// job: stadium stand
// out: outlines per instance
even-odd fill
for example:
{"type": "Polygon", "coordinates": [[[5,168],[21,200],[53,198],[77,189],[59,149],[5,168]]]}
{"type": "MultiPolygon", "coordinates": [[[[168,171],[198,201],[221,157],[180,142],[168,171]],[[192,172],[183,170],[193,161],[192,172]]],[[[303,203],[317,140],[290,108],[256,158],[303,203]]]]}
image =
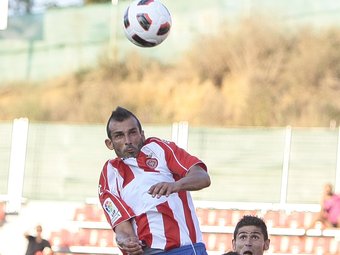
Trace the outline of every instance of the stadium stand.
{"type": "MultiPolygon", "coordinates": [[[[268,253],[275,255],[302,254],[333,255],[340,254],[340,229],[307,229],[313,217],[316,212],[312,211],[290,210],[283,210],[275,207],[263,209],[235,209],[234,207],[224,208],[219,207],[215,208],[209,206],[203,207],[202,204],[197,207],[197,213],[201,226],[205,243],[209,254],[221,254],[226,251],[231,249],[231,243],[234,227],[239,219],[244,215],[257,215],[263,218],[267,222],[271,243],[268,253]]],[[[73,222],[76,227],[73,231],[65,229],[61,229],[51,234],[50,240],[57,254],[121,254],[114,241],[114,233],[111,229],[105,218],[101,208],[96,204],[85,203],[82,207],[76,209],[74,213],[73,222]]],[[[257,208],[253,204],[251,208],[257,208]]]]}
{"type": "Polygon", "coordinates": [[[0,226],[2,226],[5,222],[6,218],[6,214],[5,210],[6,202],[4,202],[0,201],[0,226]]]}

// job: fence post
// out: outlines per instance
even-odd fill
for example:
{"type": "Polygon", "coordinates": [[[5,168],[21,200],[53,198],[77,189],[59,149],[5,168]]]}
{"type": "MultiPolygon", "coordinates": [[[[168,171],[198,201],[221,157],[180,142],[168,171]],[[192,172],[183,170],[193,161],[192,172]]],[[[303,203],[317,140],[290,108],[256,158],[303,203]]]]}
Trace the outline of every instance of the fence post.
{"type": "Polygon", "coordinates": [[[286,128],[285,137],[285,144],[283,158],[283,163],[282,174],[281,185],[280,202],[280,206],[282,209],[286,205],[287,199],[288,178],[289,168],[290,155],[291,147],[291,142],[292,130],[291,126],[287,126],[286,128]]]}
{"type": "Polygon", "coordinates": [[[8,182],[8,199],[6,207],[6,213],[18,213],[21,209],[23,186],[24,174],[26,155],[27,140],[28,130],[28,118],[21,118],[13,120],[12,137],[11,149],[10,158],[9,173],[8,182]]]}
{"type": "Polygon", "coordinates": [[[188,122],[184,121],[182,121],[178,123],[173,123],[172,128],[172,141],[176,143],[180,148],[187,150],[188,142],[188,122]]]}
{"type": "Polygon", "coordinates": [[[5,30],[7,28],[8,20],[8,0],[1,0],[0,3],[0,30],[5,30]]]}

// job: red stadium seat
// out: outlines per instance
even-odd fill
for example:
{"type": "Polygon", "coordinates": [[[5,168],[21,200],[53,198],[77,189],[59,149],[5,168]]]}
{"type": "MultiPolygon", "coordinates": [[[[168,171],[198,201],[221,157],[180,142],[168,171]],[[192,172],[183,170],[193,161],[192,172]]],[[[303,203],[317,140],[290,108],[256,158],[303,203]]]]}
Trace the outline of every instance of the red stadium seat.
{"type": "Polygon", "coordinates": [[[219,226],[231,226],[232,224],[232,209],[221,209],[217,210],[217,220],[216,224],[219,226]]]}
{"type": "Polygon", "coordinates": [[[97,246],[104,247],[113,247],[117,246],[115,242],[114,241],[114,235],[112,230],[100,230],[98,234],[97,246]]]}
{"type": "Polygon", "coordinates": [[[51,232],[49,240],[52,246],[54,246],[60,248],[66,248],[72,245],[72,240],[73,240],[71,232],[65,229],[61,229],[60,231],[55,231],[51,232]]]}
{"type": "Polygon", "coordinates": [[[80,246],[85,246],[89,245],[90,241],[90,232],[92,232],[88,229],[84,229],[82,228],[74,235],[73,245],[80,246]]]}
{"type": "Polygon", "coordinates": [[[305,237],[301,236],[290,236],[289,239],[289,252],[292,254],[300,254],[304,253],[305,243],[305,237]]]}
{"type": "Polygon", "coordinates": [[[74,215],[73,220],[78,221],[83,221],[87,220],[85,218],[85,214],[83,208],[78,208],[76,210],[75,208],[75,212],[74,215]]]}
{"type": "Polygon", "coordinates": [[[5,223],[6,215],[5,210],[6,212],[5,207],[5,202],[0,202],[0,226],[1,226],[5,223]]]}
{"type": "Polygon", "coordinates": [[[304,216],[303,227],[305,228],[309,228],[309,227],[312,223],[313,219],[315,218],[317,213],[315,212],[304,212],[304,216]]]}
{"type": "Polygon", "coordinates": [[[206,218],[207,220],[205,209],[203,208],[196,208],[196,214],[198,218],[200,225],[206,225],[206,218]]]}
{"type": "Polygon", "coordinates": [[[268,228],[277,227],[279,227],[283,225],[281,221],[281,215],[280,211],[272,210],[267,210],[263,217],[266,222],[268,228]]]}
{"type": "Polygon", "coordinates": [[[231,234],[219,233],[203,233],[203,236],[204,242],[208,251],[220,252],[222,253],[226,251],[231,249],[232,237],[232,235],[231,234]]]}
{"type": "Polygon", "coordinates": [[[286,219],[286,223],[285,225],[290,228],[304,228],[304,217],[305,213],[304,212],[300,212],[294,211],[290,213],[288,213],[286,219]]]}
{"type": "Polygon", "coordinates": [[[270,246],[268,252],[270,254],[279,253],[281,250],[281,236],[272,236],[268,237],[270,238],[270,246]]]}

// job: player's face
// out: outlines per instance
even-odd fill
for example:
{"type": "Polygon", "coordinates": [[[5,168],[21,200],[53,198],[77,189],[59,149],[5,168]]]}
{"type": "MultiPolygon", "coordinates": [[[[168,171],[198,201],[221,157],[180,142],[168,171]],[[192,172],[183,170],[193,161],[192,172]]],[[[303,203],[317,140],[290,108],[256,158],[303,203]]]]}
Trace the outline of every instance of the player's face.
{"type": "Polygon", "coordinates": [[[255,226],[245,226],[240,228],[237,234],[235,239],[232,241],[234,251],[238,252],[241,255],[263,255],[264,251],[270,248],[269,247],[270,240],[265,240],[260,228],[255,226]]]}
{"type": "Polygon", "coordinates": [[[109,125],[110,132],[111,136],[111,140],[106,138],[105,142],[108,148],[115,151],[116,155],[121,158],[136,157],[138,154],[145,140],[144,132],[139,130],[137,120],[132,117],[120,122],[116,121],[111,121],[109,125]]]}

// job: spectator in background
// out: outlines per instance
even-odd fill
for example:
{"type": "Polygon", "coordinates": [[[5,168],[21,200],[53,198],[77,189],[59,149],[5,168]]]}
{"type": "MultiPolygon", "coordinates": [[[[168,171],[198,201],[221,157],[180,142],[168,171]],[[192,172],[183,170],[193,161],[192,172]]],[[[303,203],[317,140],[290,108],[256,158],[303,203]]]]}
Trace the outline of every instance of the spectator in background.
{"type": "Polygon", "coordinates": [[[46,247],[51,248],[50,242],[45,239],[42,238],[42,226],[40,225],[35,226],[36,234],[35,236],[31,235],[27,232],[24,233],[24,235],[28,241],[27,249],[25,254],[27,255],[31,255],[42,254],[43,251],[46,247]]]}
{"type": "Polygon", "coordinates": [[[264,221],[260,218],[256,216],[246,215],[237,223],[234,231],[232,243],[233,251],[237,253],[242,255],[246,254],[253,255],[263,255],[265,251],[269,249],[270,241],[268,237],[267,227],[264,221]]]}
{"type": "Polygon", "coordinates": [[[207,255],[191,195],[188,191],[199,190],[209,186],[210,180],[206,165],[200,160],[179,147],[174,143],[153,137],[145,139],[144,132],[138,119],[133,113],[121,107],[117,107],[112,113],[107,124],[107,138],[105,142],[108,149],[114,150],[117,157],[106,162],[101,173],[99,183],[99,198],[108,221],[115,232],[117,243],[124,254],[134,255],[141,254],[147,255],[154,254],[207,255]]]}
{"type": "Polygon", "coordinates": [[[340,227],[340,196],[334,193],[332,184],[328,183],[324,185],[323,192],[320,204],[321,209],[320,211],[313,220],[312,223],[309,228],[314,228],[318,222],[322,224],[320,228],[325,228],[340,227]]]}

